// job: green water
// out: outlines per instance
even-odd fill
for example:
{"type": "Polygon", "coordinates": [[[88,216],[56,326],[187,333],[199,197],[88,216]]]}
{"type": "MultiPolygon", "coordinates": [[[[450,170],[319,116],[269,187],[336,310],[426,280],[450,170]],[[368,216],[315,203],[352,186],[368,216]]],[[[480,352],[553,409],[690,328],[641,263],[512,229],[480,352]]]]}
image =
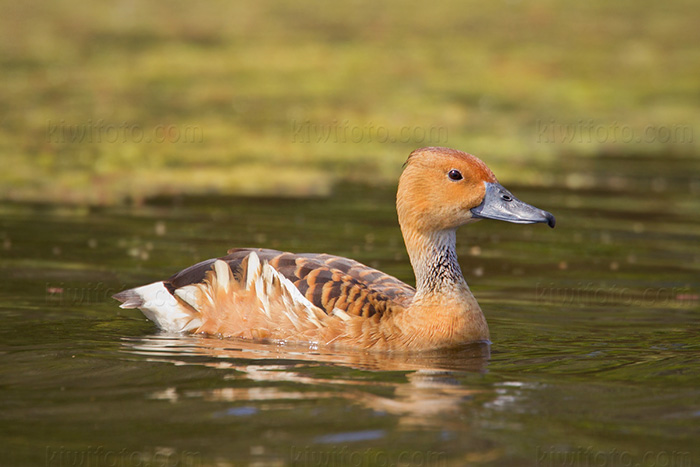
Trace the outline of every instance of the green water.
{"type": "Polygon", "coordinates": [[[681,466],[700,464],[700,216],[700,161],[691,158],[625,159],[604,157],[564,161],[547,188],[509,186],[518,197],[557,215],[557,229],[484,221],[458,231],[458,250],[463,270],[489,321],[493,344],[414,356],[315,351],[231,340],[162,334],[136,310],[121,310],[109,296],[119,290],[159,279],[197,261],[224,254],[232,246],[262,246],[294,251],[328,252],[357,259],[410,282],[413,278],[396,222],[393,189],[340,186],[331,198],[309,199],[192,198],[154,200],[142,207],[88,208],[0,203],[0,352],[0,465],[606,465],[681,466]]]}

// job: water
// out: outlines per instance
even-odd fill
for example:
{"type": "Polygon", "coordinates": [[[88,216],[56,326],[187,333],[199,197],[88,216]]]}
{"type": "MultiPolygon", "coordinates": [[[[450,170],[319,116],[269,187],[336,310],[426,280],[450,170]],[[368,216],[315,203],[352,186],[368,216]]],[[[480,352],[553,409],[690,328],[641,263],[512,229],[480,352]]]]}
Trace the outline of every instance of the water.
{"type": "Polygon", "coordinates": [[[162,278],[196,261],[219,255],[232,246],[264,246],[293,251],[329,252],[358,259],[409,282],[413,279],[395,219],[393,190],[344,185],[329,199],[163,198],[141,207],[84,208],[6,203],[0,205],[0,302],[2,364],[0,368],[1,465],[625,465],[661,466],[699,465],[700,405],[700,218],[700,163],[695,159],[670,158],[629,159],[604,157],[564,161],[548,188],[509,186],[519,198],[557,214],[557,229],[483,221],[458,232],[458,251],[465,274],[489,321],[493,344],[408,356],[323,351],[211,338],[161,334],[136,310],[122,310],[108,297],[118,290],[162,278]]]}

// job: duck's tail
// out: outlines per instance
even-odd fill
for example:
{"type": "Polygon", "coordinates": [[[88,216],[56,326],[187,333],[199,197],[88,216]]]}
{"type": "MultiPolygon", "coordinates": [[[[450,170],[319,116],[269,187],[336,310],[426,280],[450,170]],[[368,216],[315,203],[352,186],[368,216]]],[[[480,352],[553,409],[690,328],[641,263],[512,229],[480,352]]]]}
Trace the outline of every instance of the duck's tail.
{"type": "Polygon", "coordinates": [[[199,314],[191,307],[176,298],[165,286],[162,281],[123,291],[114,295],[113,298],[122,302],[120,307],[125,309],[138,308],[143,312],[145,316],[154,322],[162,329],[169,332],[181,332],[192,331],[201,326],[201,320],[199,314]]]}

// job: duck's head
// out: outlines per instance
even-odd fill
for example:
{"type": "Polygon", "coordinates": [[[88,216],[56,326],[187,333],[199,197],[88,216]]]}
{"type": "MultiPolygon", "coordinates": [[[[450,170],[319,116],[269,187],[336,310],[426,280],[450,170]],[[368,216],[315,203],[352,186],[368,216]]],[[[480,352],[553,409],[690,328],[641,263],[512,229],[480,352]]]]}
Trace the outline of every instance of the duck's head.
{"type": "Polygon", "coordinates": [[[469,154],[449,148],[429,147],[416,150],[410,154],[399,182],[397,197],[397,210],[402,227],[420,231],[436,231],[456,228],[467,223],[482,219],[494,219],[523,224],[538,223],[546,223],[553,228],[556,220],[552,214],[525,203],[516,198],[500,184],[493,173],[481,160],[469,154]]]}

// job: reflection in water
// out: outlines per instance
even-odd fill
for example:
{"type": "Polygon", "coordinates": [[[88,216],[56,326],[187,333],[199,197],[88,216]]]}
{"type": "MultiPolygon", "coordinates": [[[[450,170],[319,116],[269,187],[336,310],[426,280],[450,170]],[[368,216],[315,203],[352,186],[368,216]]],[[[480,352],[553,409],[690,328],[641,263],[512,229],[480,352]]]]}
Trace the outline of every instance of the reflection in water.
{"type": "MultiPolygon", "coordinates": [[[[362,370],[397,371],[415,371],[419,370],[484,372],[490,357],[490,345],[485,343],[469,344],[458,348],[438,351],[414,353],[365,352],[340,349],[327,350],[292,344],[271,344],[231,338],[221,339],[213,337],[162,333],[138,339],[126,338],[122,341],[125,349],[131,353],[148,356],[160,362],[165,357],[212,357],[212,361],[197,360],[198,364],[220,368],[234,368],[233,361],[240,359],[249,360],[279,360],[297,362],[329,363],[362,370]],[[227,359],[222,363],[217,359],[227,359]]],[[[179,364],[190,364],[194,362],[183,360],[179,364]]],[[[175,362],[172,358],[164,361],[175,362]]]]}
{"type": "Polygon", "coordinates": [[[461,372],[485,372],[490,354],[490,346],[486,344],[472,344],[458,349],[420,354],[371,353],[352,351],[325,351],[299,346],[265,344],[241,340],[162,334],[139,339],[123,339],[123,349],[129,353],[146,356],[148,361],[171,363],[177,365],[201,365],[212,368],[237,371],[223,378],[232,381],[232,387],[203,390],[181,391],[174,387],[151,394],[151,398],[177,402],[184,398],[198,398],[210,401],[227,401],[311,400],[341,398],[375,411],[398,416],[400,425],[445,425],[442,415],[457,411],[462,403],[481,391],[463,385],[458,378],[461,372]],[[314,371],[321,364],[368,371],[403,372],[394,382],[385,377],[378,381],[368,378],[364,373],[358,379],[315,376],[314,371]],[[277,386],[237,387],[233,382],[242,378],[262,383],[281,382],[301,384],[316,389],[312,391],[296,391],[277,386]],[[385,395],[387,387],[393,389],[391,397],[375,394],[372,389],[378,389],[385,395]],[[342,391],[337,391],[337,386],[344,386],[342,391]],[[327,391],[317,389],[328,387],[327,391]]]}

